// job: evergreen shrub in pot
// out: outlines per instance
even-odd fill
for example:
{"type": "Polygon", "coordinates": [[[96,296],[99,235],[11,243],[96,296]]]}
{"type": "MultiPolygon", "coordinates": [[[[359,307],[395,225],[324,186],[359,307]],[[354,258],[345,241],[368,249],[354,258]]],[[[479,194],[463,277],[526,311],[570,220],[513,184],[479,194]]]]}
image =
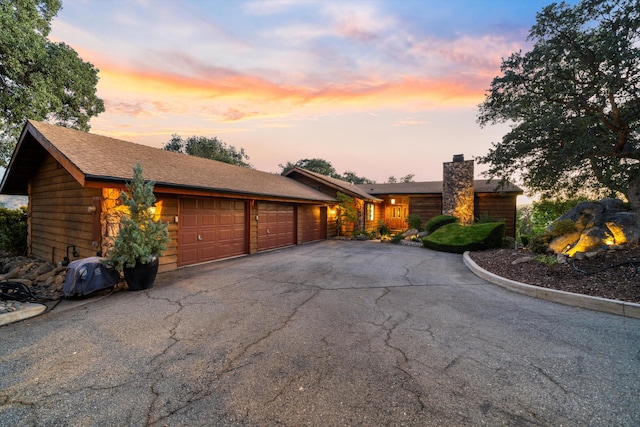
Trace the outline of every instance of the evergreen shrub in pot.
{"type": "Polygon", "coordinates": [[[133,170],[133,180],[126,184],[126,191],[121,191],[120,200],[127,209],[121,220],[120,228],[113,247],[109,252],[107,258],[114,267],[124,272],[125,279],[130,290],[140,290],[149,288],[153,285],[158,269],[158,260],[169,241],[168,232],[168,224],[154,219],[155,213],[153,208],[156,200],[153,193],[154,181],[144,181],[142,166],[138,162],[133,170]]]}

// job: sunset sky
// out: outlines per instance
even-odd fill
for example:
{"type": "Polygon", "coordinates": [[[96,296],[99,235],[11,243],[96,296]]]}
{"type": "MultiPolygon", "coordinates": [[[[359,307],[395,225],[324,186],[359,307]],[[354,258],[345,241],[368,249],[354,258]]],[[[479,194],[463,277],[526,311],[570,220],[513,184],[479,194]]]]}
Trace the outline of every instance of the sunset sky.
{"type": "MultiPolygon", "coordinates": [[[[194,135],[216,137],[237,148],[244,148],[257,170],[280,172],[279,164],[306,158],[322,158],[331,162],[339,174],[349,170],[378,182],[386,182],[389,176],[415,175],[416,182],[442,179],[442,163],[451,160],[454,154],[464,154],[466,159],[486,154],[493,141],[498,141],[509,128],[505,125],[481,128],[476,124],[477,109],[493,77],[499,74],[500,59],[520,49],[528,50],[527,35],[537,12],[552,1],[538,0],[385,0],[381,1],[281,0],[253,1],[63,0],[63,8],[53,21],[50,39],[67,43],[99,70],[98,95],[105,101],[106,111],[91,121],[92,132],[161,148],[176,133],[184,137],[194,135]]],[[[476,176],[487,167],[476,165],[476,176]]]]}

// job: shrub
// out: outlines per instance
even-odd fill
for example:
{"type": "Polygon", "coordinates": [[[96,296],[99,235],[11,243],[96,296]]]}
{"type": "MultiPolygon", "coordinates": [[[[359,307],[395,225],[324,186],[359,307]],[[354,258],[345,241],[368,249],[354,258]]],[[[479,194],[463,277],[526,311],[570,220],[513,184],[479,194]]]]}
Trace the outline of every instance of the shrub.
{"type": "Polygon", "coordinates": [[[466,251],[475,251],[501,247],[505,234],[505,224],[501,222],[495,222],[493,223],[477,224],[468,226],[464,226],[456,223],[452,223],[442,226],[433,233],[423,238],[423,245],[428,248],[445,252],[462,253],[466,251]]]}
{"type": "Polygon", "coordinates": [[[144,181],[142,166],[138,162],[133,170],[134,174],[132,180],[126,184],[126,191],[121,191],[120,200],[128,210],[121,220],[120,229],[113,246],[108,255],[109,262],[117,269],[131,268],[138,264],[148,264],[157,256],[161,256],[170,240],[168,236],[168,224],[154,218],[154,214],[151,209],[156,199],[153,193],[154,181],[144,181]]]}
{"type": "Polygon", "coordinates": [[[377,229],[378,233],[382,236],[387,236],[391,234],[391,231],[387,224],[382,221],[379,221],[377,229]]]}
{"type": "Polygon", "coordinates": [[[26,208],[22,207],[15,210],[11,210],[0,206],[0,249],[4,250],[12,255],[27,255],[27,224],[28,216],[26,208]]]}
{"type": "Polygon", "coordinates": [[[438,215],[433,217],[426,222],[424,227],[426,232],[432,233],[441,227],[445,225],[458,222],[458,220],[456,217],[448,215],[438,215]]]}
{"type": "Polygon", "coordinates": [[[476,217],[474,222],[478,224],[487,223],[500,222],[504,222],[504,220],[500,220],[495,218],[494,216],[490,214],[485,212],[486,213],[483,213],[477,217],[476,217]]]}
{"type": "Polygon", "coordinates": [[[520,240],[522,244],[523,247],[528,247],[529,239],[530,239],[528,235],[520,235],[520,240]]]}
{"type": "Polygon", "coordinates": [[[577,226],[575,222],[571,220],[558,220],[553,222],[550,228],[551,230],[551,237],[555,237],[577,231],[577,226]]]}
{"type": "Polygon", "coordinates": [[[550,235],[546,234],[542,234],[540,235],[534,236],[530,238],[527,246],[529,250],[535,253],[542,254],[546,253],[549,243],[550,239],[550,235]]]}
{"type": "Polygon", "coordinates": [[[361,235],[365,235],[368,240],[375,238],[375,237],[374,233],[369,232],[365,230],[355,230],[352,234],[353,238],[357,238],[361,235]]]}
{"type": "Polygon", "coordinates": [[[411,214],[407,217],[407,221],[409,228],[417,229],[419,231],[423,231],[422,221],[421,217],[416,214],[411,214]]]}
{"type": "Polygon", "coordinates": [[[536,256],[537,261],[550,267],[556,265],[560,264],[559,263],[556,256],[548,255],[543,255],[541,254],[536,256]]]}
{"type": "Polygon", "coordinates": [[[396,243],[396,244],[403,240],[404,238],[402,234],[403,233],[396,233],[396,234],[392,236],[391,241],[392,243],[396,243]]]}

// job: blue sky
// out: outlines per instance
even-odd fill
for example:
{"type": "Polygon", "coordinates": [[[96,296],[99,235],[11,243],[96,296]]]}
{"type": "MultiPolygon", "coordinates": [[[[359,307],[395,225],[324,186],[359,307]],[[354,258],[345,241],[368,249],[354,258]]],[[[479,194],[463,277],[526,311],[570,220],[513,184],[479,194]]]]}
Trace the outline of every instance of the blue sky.
{"type": "MultiPolygon", "coordinates": [[[[476,124],[477,109],[493,77],[499,74],[500,59],[520,49],[528,50],[527,35],[537,12],[552,1],[466,0],[304,1],[283,0],[273,1],[63,0],[63,8],[53,21],[50,39],[67,43],[101,71],[97,94],[105,101],[107,111],[92,120],[92,132],[159,147],[169,140],[172,134],[217,137],[230,145],[245,149],[256,169],[279,173],[279,164],[317,157],[330,161],[340,174],[348,170],[379,182],[413,173],[418,181],[441,180],[443,162],[450,161],[454,154],[464,154],[466,159],[486,154],[493,141],[499,141],[508,128],[504,125],[481,128],[476,124]]],[[[476,175],[485,168],[477,164],[476,175]]]]}

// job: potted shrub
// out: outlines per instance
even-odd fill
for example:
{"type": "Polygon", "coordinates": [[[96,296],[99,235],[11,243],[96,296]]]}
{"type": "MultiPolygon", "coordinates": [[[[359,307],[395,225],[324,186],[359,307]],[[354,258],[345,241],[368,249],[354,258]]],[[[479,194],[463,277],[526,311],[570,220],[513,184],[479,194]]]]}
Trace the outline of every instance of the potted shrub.
{"type": "Polygon", "coordinates": [[[148,289],[153,285],[158,269],[158,260],[169,241],[168,234],[168,224],[154,219],[155,213],[153,208],[156,199],[153,193],[154,181],[145,182],[141,164],[137,163],[133,170],[133,180],[126,184],[126,191],[121,191],[120,200],[127,209],[120,222],[120,228],[113,247],[109,252],[107,258],[115,268],[124,272],[124,276],[130,290],[137,290],[148,289]]]}

